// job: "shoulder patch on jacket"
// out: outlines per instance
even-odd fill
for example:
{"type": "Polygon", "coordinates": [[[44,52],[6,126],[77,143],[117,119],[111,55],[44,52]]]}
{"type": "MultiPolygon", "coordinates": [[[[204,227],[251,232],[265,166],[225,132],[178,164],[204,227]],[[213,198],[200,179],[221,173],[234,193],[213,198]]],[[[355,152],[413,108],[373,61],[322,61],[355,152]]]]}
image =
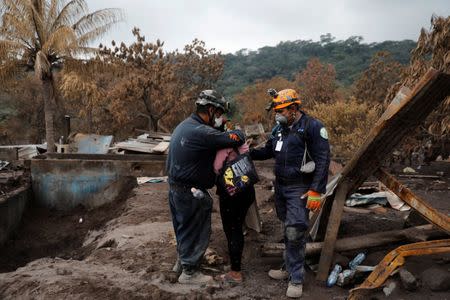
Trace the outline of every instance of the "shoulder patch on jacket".
{"type": "Polygon", "coordinates": [[[322,127],[320,130],[320,136],[325,139],[328,140],[328,135],[327,131],[325,127],[322,127]]]}

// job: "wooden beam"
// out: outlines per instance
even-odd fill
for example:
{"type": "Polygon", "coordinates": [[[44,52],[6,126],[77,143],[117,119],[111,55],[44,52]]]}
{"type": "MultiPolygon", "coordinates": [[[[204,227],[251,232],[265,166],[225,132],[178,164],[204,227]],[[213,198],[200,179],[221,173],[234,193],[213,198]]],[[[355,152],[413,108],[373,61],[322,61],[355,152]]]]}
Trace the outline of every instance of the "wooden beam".
{"type": "Polygon", "coordinates": [[[334,249],[341,220],[344,206],[347,195],[350,185],[347,181],[342,181],[338,187],[336,193],[332,206],[330,215],[333,217],[329,220],[323,244],[321,256],[319,264],[319,268],[317,274],[317,279],[320,280],[325,281],[328,275],[329,268],[331,265],[333,257],[334,249]]]}
{"type": "MultiPolygon", "coordinates": [[[[373,233],[360,236],[348,237],[337,240],[334,248],[339,252],[370,248],[390,244],[395,242],[408,241],[413,240],[415,236],[421,236],[423,241],[430,236],[441,232],[430,225],[423,225],[404,229],[373,233]]],[[[282,257],[285,247],[284,243],[265,243],[262,248],[262,256],[271,257],[282,257]]],[[[313,242],[311,243],[307,243],[305,253],[307,256],[319,254],[324,246],[324,242],[313,242]]]]}
{"type": "Polygon", "coordinates": [[[441,103],[450,95],[450,75],[431,69],[430,69],[407,96],[395,98],[386,111],[372,129],[363,145],[349,163],[345,167],[343,171],[341,181],[337,184],[341,185],[345,181],[347,187],[340,190],[340,195],[335,197],[330,217],[323,215],[328,221],[327,230],[318,269],[317,279],[324,281],[326,280],[331,264],[336,238],[340,223],[343,208],[346,196],[357,188],[371,175],[380,167],[385,160],[406,135],[413,132],[416,127],[441,103]]]}
{"type": "Polygon", "coordinates": [[[390,190],[395,193],[398,197],[409,205],[418,212],[426,219],[433,224],[434,224],[450,234],[450,217],[440,213],[430,205],[424,200],[415,194],[405,186],[395,179],[396,178],[383,169],[381,167],[374,175],[390,190]]]}

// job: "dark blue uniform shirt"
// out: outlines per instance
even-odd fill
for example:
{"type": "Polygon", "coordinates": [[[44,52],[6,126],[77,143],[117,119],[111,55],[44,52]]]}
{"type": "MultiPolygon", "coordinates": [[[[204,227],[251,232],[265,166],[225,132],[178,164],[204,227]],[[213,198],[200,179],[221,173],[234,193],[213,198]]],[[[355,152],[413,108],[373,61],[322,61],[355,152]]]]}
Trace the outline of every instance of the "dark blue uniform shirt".
{"type": "Polygon", "coordinates": [[[273,130],[271,135],[265,146],[259,149],[252,149],[250,153],[253,160],[263,160],[271,158],[275,158],[275,172],[276,178],[281,184],[285,183],[289,184],[294,183],[300,184],[320,193],[325,193],[328,176],[328,171],[330,160],[330,149],[326,130],[321,122],[303,113],[299,121],[293,124],[291,128],[277,125],[273,130]],[[301,163],[303,158],[305,147],[305,141],[307,145],[308,151],[315,163],[316,167],[314,172],[308,174],[300,172],[301,163]],[[279,140],[283,142],[280,151],[274,151],[279,140]]]}
{"type": "Polygon", "coordinates": [[[217,150],[225,148],[241,146],[245,140],[244,134],[239,130],[224,132],[217,130],[206,124],[198,115],[194,113],[178,125],[175,129],[171,137],[169,152],[166,164],[169,179],[169,183],[186,185],[205,189],[213,187],[215,180],[215,174],[213,169],[213,165],[217,150]]]}

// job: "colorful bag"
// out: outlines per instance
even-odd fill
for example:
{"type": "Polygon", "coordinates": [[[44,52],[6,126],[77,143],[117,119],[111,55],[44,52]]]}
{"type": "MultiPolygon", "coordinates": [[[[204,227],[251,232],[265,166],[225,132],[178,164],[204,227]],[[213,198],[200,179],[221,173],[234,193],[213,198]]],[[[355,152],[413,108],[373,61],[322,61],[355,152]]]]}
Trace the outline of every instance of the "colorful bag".
{"type": "Polygon", "coordinates": [[[230,196],[232,196],[243,191],[252,186],[259,181],[259,178],[252,160],[248,152],[243,154],[239,154],[236,159],[224,162],[224,165],[219,175],[218,182],[230,196]]]}

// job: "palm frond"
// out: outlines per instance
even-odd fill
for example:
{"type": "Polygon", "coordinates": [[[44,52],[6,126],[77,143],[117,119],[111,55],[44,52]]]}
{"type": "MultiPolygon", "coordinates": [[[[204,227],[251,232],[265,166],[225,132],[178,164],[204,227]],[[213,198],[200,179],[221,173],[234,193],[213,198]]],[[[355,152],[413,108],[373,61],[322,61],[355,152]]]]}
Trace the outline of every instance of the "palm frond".
{"type": "Polygon", "coordinates": [[[85,47],[79,46],[78,48],[73,51],[72,55],[79,57],[91,58],[96,56],[95,55],[99,52],[99,49],[95,47],[85,47]]]}
{"type": "Polygon", "coordinates": [[[124,19],[121,9],[109,8],[108,9],[104,9],[93,12],[84,16],[80,19],[72,26],[76,32],[78,36],[82,36],[87,33],[94,31],[97,27],[107,26],[111,27],[112,25],[118,23],[124,19]]]}
{"type": "Polygon", "coordinates": [[[4,37],[4,39],[17,40],[25,40],[29,43],[33,39],[34,35],[34,31],[31,27],[29,22],[11,13],[5,13],[3,16],[2,30],[0,32],[0,37],[4,37]]]}
{"type": "Polygon", "coordinates": [[[0,40],[0,57],[4,60],[8,58],[14,58],[14,54],[23,51],[24,46],[23,45],[23,44],[17,41],[13,40],[0,40]]]}
{"type": "Polygon", "coordinates": [[[47,32],[51,32],[52,26],[54,22],[58,16],[58,10],[60,6],[61,2],[60,0],[51,0],[48,5],[48,10],[46,16],[46,21],[47,19],[46,26],[46,30],[47,32]]]}
{"type": "Polygon", "coordinates": [[[70,27],[66,26],[61,26],[56,31],[52,32],[48,39],[44,45],[42,45],[42,51],[47,55],[53,52],[57,53],[60,55],[69,54],[77,48],[77,39],[74,32],[70,27]]]}
{"type": "Polygon", "coordinates": [[[73,24],[77,20],[83,15],[88,13],[88,8],[85,0],[71,0],[63,7],[54,21],[52,25],[50,30],[54,30],[60,26],[65,25],[73,24]]]}
{"type": "Polygon", "coordinates": [[[31,20],[37,36],[39,41],[40,41],[41,45],[45,43],[48,38],[49,34],[49,33],[46,29],[45,21],[46,23],[45,14],[45,5],[44,0],[34,0],[29,2],[33,3],[31,5],[30,4],[32,13],[31,16],[32,16],[31,20]]]}
{"type": "Polygon", "coordinates": [[[116,22],[111,22],[98,27],[97,27],[90,31],[85,33],[77,38],[80,46],[85,46],[101,37],[115,25],[116,25],[116,22]]]}
{"type": "Polygon", "coordinates": [[[30,9],[28,1],[26,2],[22,0],[0,0],[0,13],[3,14],[7,12],[17,15],[20,15],[25,17],[29,17],[30,15],[30,9]]]}
{"type": "Polygon", "coordinates": [[[0,62],[0,81],[2,82],[6,82],[9,80],[15,80],[16,76],[20,73],[22,68],[24,65],[15,61],[10,60],[6,60],[8,61],[0,62]]]}

